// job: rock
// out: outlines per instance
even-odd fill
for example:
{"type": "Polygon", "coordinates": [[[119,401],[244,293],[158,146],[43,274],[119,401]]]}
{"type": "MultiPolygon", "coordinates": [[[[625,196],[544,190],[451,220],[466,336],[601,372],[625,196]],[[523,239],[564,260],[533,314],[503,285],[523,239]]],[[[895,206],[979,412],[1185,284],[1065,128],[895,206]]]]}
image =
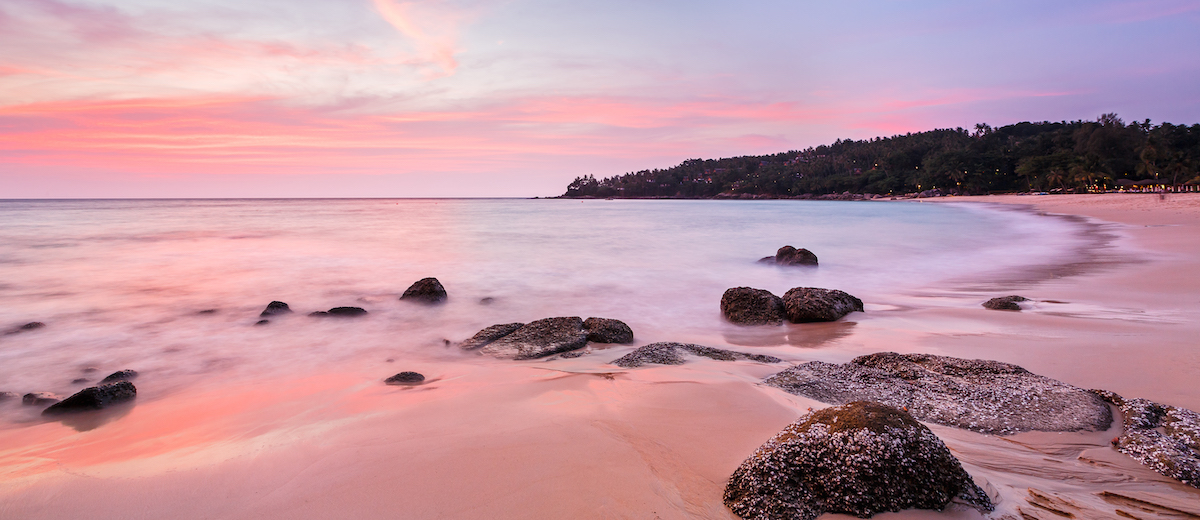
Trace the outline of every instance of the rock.
{"type": "Polygon", "coordinates": [[[444,302],[448,296],[442,284],[435,278],[430,277],[422,279],[412,284],[402,295],[399,299],[429,304],[435,304],[444,302]]]}
{"type": "Polygon", "coordinates": [[[589,317],[583,323],[583,329],[587,331],[587,340],[592,342],[601,343],[621,343],[623,344],[632,343],[634,339],[632,330],[629,326],[620,320],[594,317],[589,317]]]}
{"type": "Polygon", "coordinates": [[[489,305],[493,303],[494,303],[495,299],[494,297],[484,297],[479,300],[479,304],[484,305],[489,305]]]}
{"type": "Polygon", "coordinates": [[[521,360],[544,357],[585,347],[587,343],[587,335],[582,326],[584,321],[578,317],[557,317],[538,320],[524,325],[512,332],[482,347],[481,352],[501,358],[521,360]]]}
{"type": "Polygon", "coordinates": [[[1124,432],[1112,442],[1115,448],[1161,474],[1200,489],[1200,414],[1190,410],[1162,404],[1139,398],[1125,399],[1115,393],[1099,390],[1091,390],[1103,399],[1119,407],[1124,417],[1124,432]]]}
{"type": "Polygon", "coordinates": [[[35,405],[40,406],[53,404],[61,401],[62,397],[56,394],[48,392],[33,392],[22,395],[22,405],[35,405]]]}
{"type": "Polygon", "coordinates": [[[1011,295],[1009,296],[993,298],[983,303],[982,306],[989,309],[998,310],[1005,310],[1020,311],[1021,307],[1017,302],[1029,301],[1027,298],[1017,295],[1011,295]]]}
{"type": "Polygon", "coordinates": [[[523,323],[510,323],[493,325],[479,331],[472,337],[460,344],[460,348],[467,350],[477,349],[514,332],[523,326],[523,323]]]}
{"type": "Polygon", "coordinates": [[[345,318],[362,316],[368,314],[367,310],[357,307],[336,307],[331,309],[328,311],[318,311],[310,313],[308,316],[313,317],[341,317],[345,318]]]}
{"type": "Polygon", "coordinates": [[[9,392],[5,391],[0,393],[0,402],[2,402],[14,399],[21,396],[14,392],[9,392]]]}
{"type": "Polygon", "coordinates": [[[136,396],[136,389],[133,384],[127,381],[120,381],[87,388],[49,407],[42,412],[43,415],[53,415],[102,409],[113,405],[133,400],[136,396]]]}
{"type": "Polygon", "coordinates": [[[660,342],[643,346],[613,361],[612,364],[625,368],[633,368],[648,364],[676,365],[685,364],[685,353],[723,361],[742,360],[747,360],[765,363],[777,363],[783,360],[772,356],[759,355],[720,349],[693,344],[686,344],[670,342],[660,342]]]}
{"type": "Polygon", "coordinates": [[[798,249],[788,245],[778,249],[774,259],[777,265],[791,266],[800,265],[814,266],[818,265],[818,260],[816,255],[807,249],[802,248],[798,249]]]}
{"type": "Polygon", "coordinates": [[[197,314],[202,315],[208,315],[215,314],[219,311],[216,309],[207,309],[199,311],[198,310],[197,314]]]}
{"type": "Polygon", "coordinates": [[[1023,431],[1104,431],[1112,422],[1111,409],[1097,396],[1079,388],[1029,372],[1019,366],[993,361],[963,359],[922,354],[900,354],[886,352],[861,356],[841,365],[816,361],[794,366],[763,381],[791,393],[834,404],[863,400],[876,401],[896,407],[903,407],[920,420],[991,434],[1005,435],[1023,431]]]}
{"type": "Polygon", "coordinates": [[[45,324],[41,322],[30,322],[10,330],[4,334],[16,334],[22,332],[34,330],[39,329],[45,327],[45,324]]]}
{"type": "Polygon", "coordinates": [[[119,381],[130,381],[136,378],[139,374],[135,370],[129,369],[123,369],[107,376],[100,381],[101,384],[119,381]]]}
{"type": "Polygon", "coordinates": [[[81,384],[89,382],[89,379],[85,378],[76,378],[71,381],[72,386],[73,385],[77,384],[81,384]]]}
{"type": "Polygon", "coordinates": [[[955,499],[986,513],[994,509],[991,501],[936,435],[903,410],[877,403],[861,401],[813,412],[798,419],[760,447],[732,473],[724,493],[724,502],[735,514],[748,519],[795,519],[812,520],[825,513],[840,513],[866,518],[881,512],[897,512],[908,508],[941,510],[955,499]]]}
{"type": "Polygon", "coordinates": [[[255,326],[259,326],[266,325],[270,323],[270,320],[266,319],[261,319],[254,324],[255,326]]]}
{"type": "Polygon", "coordinates": [[[425,377],[420,373],[409,371],[405,371],[394,375],[386,379],[384,383],[391,385],[414,385],[422,383],[425,381],[425,377]]]}
{"type": "Polygon", "coordinates": [[[293,312],[286,303],[279,301],[271,301],[260,314],[260,317],[268,317],[292,313],[293,312]]]}
{"type": "Polygon", "coordinates": [[[777,324],[782,323],[785,316],[783,300],[766,290],[745,287],[730,288],[724,293],[721,299],[721,309],[725,318],[731,322],[742,325],[777,324]]]}
{"type": "Polygon", "coordinates": [[[861,300],[840,290],[797,287],[786,292],[782,299],[788,320],[794,323],[821,322],[835,321],[854,311],[863,312],[864,308],[861,300]]]}

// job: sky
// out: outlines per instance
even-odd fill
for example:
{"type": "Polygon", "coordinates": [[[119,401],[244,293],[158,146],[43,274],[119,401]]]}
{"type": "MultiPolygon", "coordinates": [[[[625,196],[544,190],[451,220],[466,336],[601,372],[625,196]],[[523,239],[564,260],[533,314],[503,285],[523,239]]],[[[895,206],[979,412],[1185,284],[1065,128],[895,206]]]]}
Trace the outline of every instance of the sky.
{"type": "Polygon", "coordinates": [[[703,0],[0,0],[0,198],[239,197],[510,197],[559,195],[576,175],[606,176],[675,165],[686,159],[774,153],[834,142],[985,123],[997,126],[1023,121],[1091,120],[1112,111],[1129,121],[1200,123],[1200,0],[968,0],[715,1],[703,0]]]}

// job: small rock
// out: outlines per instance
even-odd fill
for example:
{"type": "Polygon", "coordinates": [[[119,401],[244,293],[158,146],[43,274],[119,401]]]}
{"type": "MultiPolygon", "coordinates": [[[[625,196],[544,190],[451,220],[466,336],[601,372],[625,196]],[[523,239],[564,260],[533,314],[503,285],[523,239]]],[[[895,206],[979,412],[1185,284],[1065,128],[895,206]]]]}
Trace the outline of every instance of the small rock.
{"type": "Polygon", "coordinates": [[[133,400],[136,396],[136,389],[133,384],[127,381],[119,381],[85,389],[49,407],[42,412],[43,415],[56,415],[66,413],[78,412],[103,409],[112,405],[133,400]]]}
{"type": "Polygon", "coordinates": [[[479,331],[473,337],[466,340],[460,344],[460,348],[467,350],[472,350],[480,348],[492,342],[510,334],[522,327],[525,323],[510,323],[493,325],[479,331]]]}
{"type": "Polygon", "coordinates": [[[71,384],[81,384],[89,382],[89,379],[85,378],[76,378],[71,381],[71,384]]]}
{"type": "Polygon", "coordinates": [[[786,315],[783,300],[766,290],[744,287],[730,288],[724,293],[721,299],[721,309],[725,318],[731,322],[742,325],[780,324],[786,315]]]}
{"type": "Polygon", "coordinates": [[[620,320],[594,317],[589,317],[583,323],[583,329],[587,331],[587,340],[592,342],[601,343],[621,343],[623,344],[632,343],[634,339],[633,332],[629,326],[620,320]]]}
{"type": "Polygon", "coordinates": [[[1021,311],[1021,308],[1018,302],[1028,301],[1027,298],[1017,295],[1011,295],[1009,296],[993,298],[983,303],[982,306],[988,309],[999,310],[1021,311]]]}
{"type": "Polygon", "coordinates": [[[514,331],[482,347],[481,352],[501,358],[520,360],[544,357],[582,348],[587,345],[587,335],[582,326],[584,321],[578,317],[557,317],[543,319],[528,323],[514,331]]]}
{"type": "Polygon", "coordinates": [[[14,392],[9,392],[5,391],[0,393],[0,402],[7,401],[21,396],[14,392]]]}
{"type": "Polygon", "coordinates": [[[39,329],[45,327],[45,324],[41,322],[30,322],[10,330],[4,333],[7,334],[16,334],[22,332],[34,330],[39,329]]]}
{"type": "Polygon", "coordinates": [[[985,513],[994,510],[991,501],[936,435],[906,412],[879,403],[854,402],[846,405],[820,410],[803,416],[760,447],[732,473],[724,493],[724,503],[736,514],[747,519],[812,520],[825,513],[840,513],[866,518],[882,512],[897,512],[908,508],[941,510],[953,500],[961,501],[985,513]]]}
{"type": "Polygon", "coordinates": [[[777,265],[792,266],[798,265],[813,266],[818,265],[818,260],[816,255],[807,249],[801,248],[797,249],[789,245],[786,245],[777,250],[774,260],[777,265]]]}
{"type": "Polygon", "coordinates": [[[480,305],[489,305],[493,303],[494,303],[495,299],[496,298],[490,297],[484,297],[479,300],[480,305]]]}
{"type": "Polygon", "coordinates": [[[1124,432],[1111,443],[1119,451],[1131,457],[1161,474],[1200,489],[1200,414],[1187,409],[1161,404],[1140,398],[1126,399],[1110,391],[1091,390],[1103,399],[1119,407],[1124,417],[1124,432]]]}
{"type": "Polygon", "coordinates": [[[122,381],[130,381],[136,378],[139,374],[135,370],[129,369],[123,369],[107,376],[101,380],[100,384],[122,381]]]}
{"type": "Polygon", "coordinates": [[[835,321],[854,311],[864,312],[863,302],[859,299],[840,290],[798,287],[788,290],[782,299],[788,321],[795,323],[820,322],[835,321]]]}
{"type": "Polygon", "coordinates": [[[197,314],[204,315],[209,315],[217,313],[219,311],[216,309],[207,309],[199,311],[198,310],[197,314]]]}
{"type": "Polygon", "coordinates": [[[267,317],[292,313],[293,312],[286,303],[279,301],[271,301],[260,314],[260,317],[267,317]]]}
{"type": "Polygon", "coordinates": [[[311,317],[341,317],[345,318],[362,316],[368,314],[367,310],[357,307],[336,307],[331,309],[328,311],[317,311],[307,314],[311,317]]]}
{"type": "Polygon", "coordinates": [[[441,283],[435,278],[430,277],[422,279],[414,283],[407,289],[403,293],[399,300],[406,300],[429,304],[435,304],[444,302],[448,297],[447,293],[441,283]]]}
{"type": "Polygon", "coordinates": [[[90,373],[97,372],[99,369],[96,367],[89,366],[82,369],[81,372],[86,373],[90,373]]]}
{"type": "Polygon", "coordinates": [[[424,382],[425,378],[422,374],[411,371],[404,371],[390,377],[385,380],[386,384],[393,385],[416,385],[424,382]]]}
{"type": "Polygon", "coordinates": [[[34,392],[25,394],[22,398],[22,405],[35,405],[40,406],[53,404],[62,400],[62,397],[56,394],[48,392],[34,392]]]}
{"type": "Polygon", "coordinates": [[[685,363],[685,353],[723,361],[742,360],[747,360],[765,363],[779,363],[781,359],[771,356],[751,354],[709,347],[693,344],[685,344],[670,342],[660,342],[643,346],[613,361],[612,364],[625,368],[633,368],[647,364],[680,365],[685,363]]]}
{"type": "Polygon", "coordinates": [[[255,326],[259,326],[266,325],[270,323],[270,320],[266,319],[261,319],[254,324],[255,326]]]}

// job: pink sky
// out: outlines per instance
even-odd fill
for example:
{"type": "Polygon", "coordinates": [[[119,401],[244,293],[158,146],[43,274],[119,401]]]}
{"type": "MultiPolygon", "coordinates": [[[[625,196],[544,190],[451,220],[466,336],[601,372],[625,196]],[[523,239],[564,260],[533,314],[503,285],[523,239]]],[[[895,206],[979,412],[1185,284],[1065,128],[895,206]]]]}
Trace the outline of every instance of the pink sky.
{"type": "Polygon", "coordinates": [[[1200,1],[1076,2],[865,1],[830,4],[791,2],[623,2],[324,0],[194,1],[178,0],[5,0],[0,12],[0,198],[60,197],[557,196],[576,175],[606,176],[676,164],[684,159],[781,152],[834,141],[988,122],[995,126],[1026,120],[1091,119],[1115,111],[1127,119],[1200,123],[1200,38],[1200,1]]]}

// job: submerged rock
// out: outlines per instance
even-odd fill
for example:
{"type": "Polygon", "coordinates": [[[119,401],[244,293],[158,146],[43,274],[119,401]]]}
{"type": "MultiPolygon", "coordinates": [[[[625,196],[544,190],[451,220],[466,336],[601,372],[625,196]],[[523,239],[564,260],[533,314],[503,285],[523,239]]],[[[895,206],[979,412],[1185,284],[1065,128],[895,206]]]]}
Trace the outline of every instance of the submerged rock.
{"type": "Polygon", "coordinates": [[[444,302],[448,297],[447,293],[441,283],[435,278],[430,277],[419,280],[406,289],[399,300],[405,300],[428,304],[435,304],[444,302]]]}
{"type": "Polygon", "coordinates": [[[1033,374],[1018,366],[995,361],[973,360],[922,354],[900,354],[886,352],[861,356],[841,365],[817,361],[796,365],[763,381],[791,393],[834,404],[863,400],[876,401],[896,407],[904,407],[920,420],[986,433],[1004,435],[1025,431],[1104,431],[1112,422],[1111,408],[1096,395],[1059,381],[1033,374]]]}
{"type": "Polygon", "coordinates": [[[790,245],[786,245],[778,249],[773,262],[778,265],[793,266],[797,265],[814,266],[818,265],[818,259],[816,255],[807,249],[801,248],[798,249],[790,245]]]}
{"type": "Polygon", "coordinates": [[[12,392],[2,391],[4,392],[0,392],[0,402],[2,402],[14,399],[21,396],[18,393],[12,392]]]}
{"type": "Polygon", "coordinates": [[[778,324],[784,320],[785,312],[783,300],[766,290],[744,287],[729,288],[721,298],[721,312],[728,321],[743,325],[778,324]]]}
{"type": "Polygon", "coordinates": [[[130,381],[136,378],[139,374],[135,370],[129,369],[123,369],[107,376],[101,380],[100,384],[121,381],[130,381]]]}
{"type": "Polygon", "coordinates": [[[1124,432],[1112,442],[1115,448],[1161,474],[1200,489],[1200,414],[1190,410],[1162,404],[1139,398],[1125,399],[1115,393],[1099,390],[1092,390],[1100,397],[1119,407],[1124,417],[1124,432]]]}
{"type": "Polygon", "coordinates": [[[685,353],[723,361],[747,360],[765,363],[782,363],[782,359],[771,356],[752,354],[709,347],[693,344],[686,344],[670,342],[660,342],[643,346],[613,361],[612,364],[626,368],[638,367],[647,364],[678,365],[685,363],[685,353]]]}
{"type": "Polygon", "coordinates": [[[45,323],[39,322],[29,322],[6,332],[5,334],[16,334],[22,332],[34,330],[42,328],[46,326],[45,323]]]}
{"type": "Polygon", "coordinates": [[[544,357],[585,347],[587,343],[587,335],[583,328],[583,320],[578,317],[557,317],[543,319],[528,323],[481,348],[481,352],[501,358],[521,360],[544,357]]]}
{"type": "Polygon", "coordinates": [[[366,310],[359,307],[336,307],[331,309],[328,311],[318,311],[310,313],[308,316],[315,317],[356,317],[368,314],[366,310]]]}
{"type": "Polygon", "coordinates": [[[990,499],[975,483],[938,437],[904,411],[875,402],[853,402],[845,405],[812,412],[785,428],[755,451],[731,476],[724,493],[724,502],[735,514],[748,519],[795,519],[812,520],[825,513],[840,513],[866,518],[878,513],[914,508],[940,510],[955,499],[988,513],[993,509],[990,499]]]}
{"type": "Polygon", "coordinates": [[[525,323],[510,323],[493,325],[479,331],[473,337],[466,340],[460,344],[460,348],[467,350],[472,350],[480,348],[496,340],[508,335],[522,327],[525,323]]]}
{"type": "Polygon", "coordinates": [[[982,304],[983,307],[995,310],[1005,310],[1020,311],[1021,308],[1018,302],[1028,301],[1027,298],[1017,295],[1009,295],[1011,296],[999,297],[990,299],[982,304]]]}
{"type": "Polygon", "coordinates": [[[630,327],[620,320],[604,318],[590,317],[584,321],[582,326],[587,332],[587,340],[598,343],[632,343],[634,339],[633,333],[630,327]]]}
{"type": "Polygon", "coordinates": [[[262,319],[253,324],[256,326],[261,326],[266,325],[270,323],[270,320],[266,319],[262,319]]]}
{"type": "Polygon", "coordinates": [[[268,317],[292,313],[293,312],[286,303],[279,301],[271,301],[260,314],[260,317],[268,317]]]}
{"type": "Polygon", "coordinates": [[[42,406],[56,403],[62,400],[62,397],[56,394],[48,392],[33,392],[22,395],[22,404],[32,406],[42,406]]]}
{"type": "Polygon", "coordinates": [[[43,415],[53,415],[102,409],[113,405],[133,400],[136,396],[136,389],[133,384],[127,381],[120,381],[87,388],[49,407],[42,412],[43,415]]]}
{"type": "Polygon", "coordinates": [[[385,379],[385,383],[391,385],[414,385],[422,383],[426,380],[423,374],[411,371],[404,371],[385,379]]]}
{"type": "Polygon", "coordinates": [[[842,291],[829,289],[797,287],[789,290],[782,298],[788,320],[795,323],[835,321],[852,312],[863,312],[864,308],[861,300],[842,291]]]}

